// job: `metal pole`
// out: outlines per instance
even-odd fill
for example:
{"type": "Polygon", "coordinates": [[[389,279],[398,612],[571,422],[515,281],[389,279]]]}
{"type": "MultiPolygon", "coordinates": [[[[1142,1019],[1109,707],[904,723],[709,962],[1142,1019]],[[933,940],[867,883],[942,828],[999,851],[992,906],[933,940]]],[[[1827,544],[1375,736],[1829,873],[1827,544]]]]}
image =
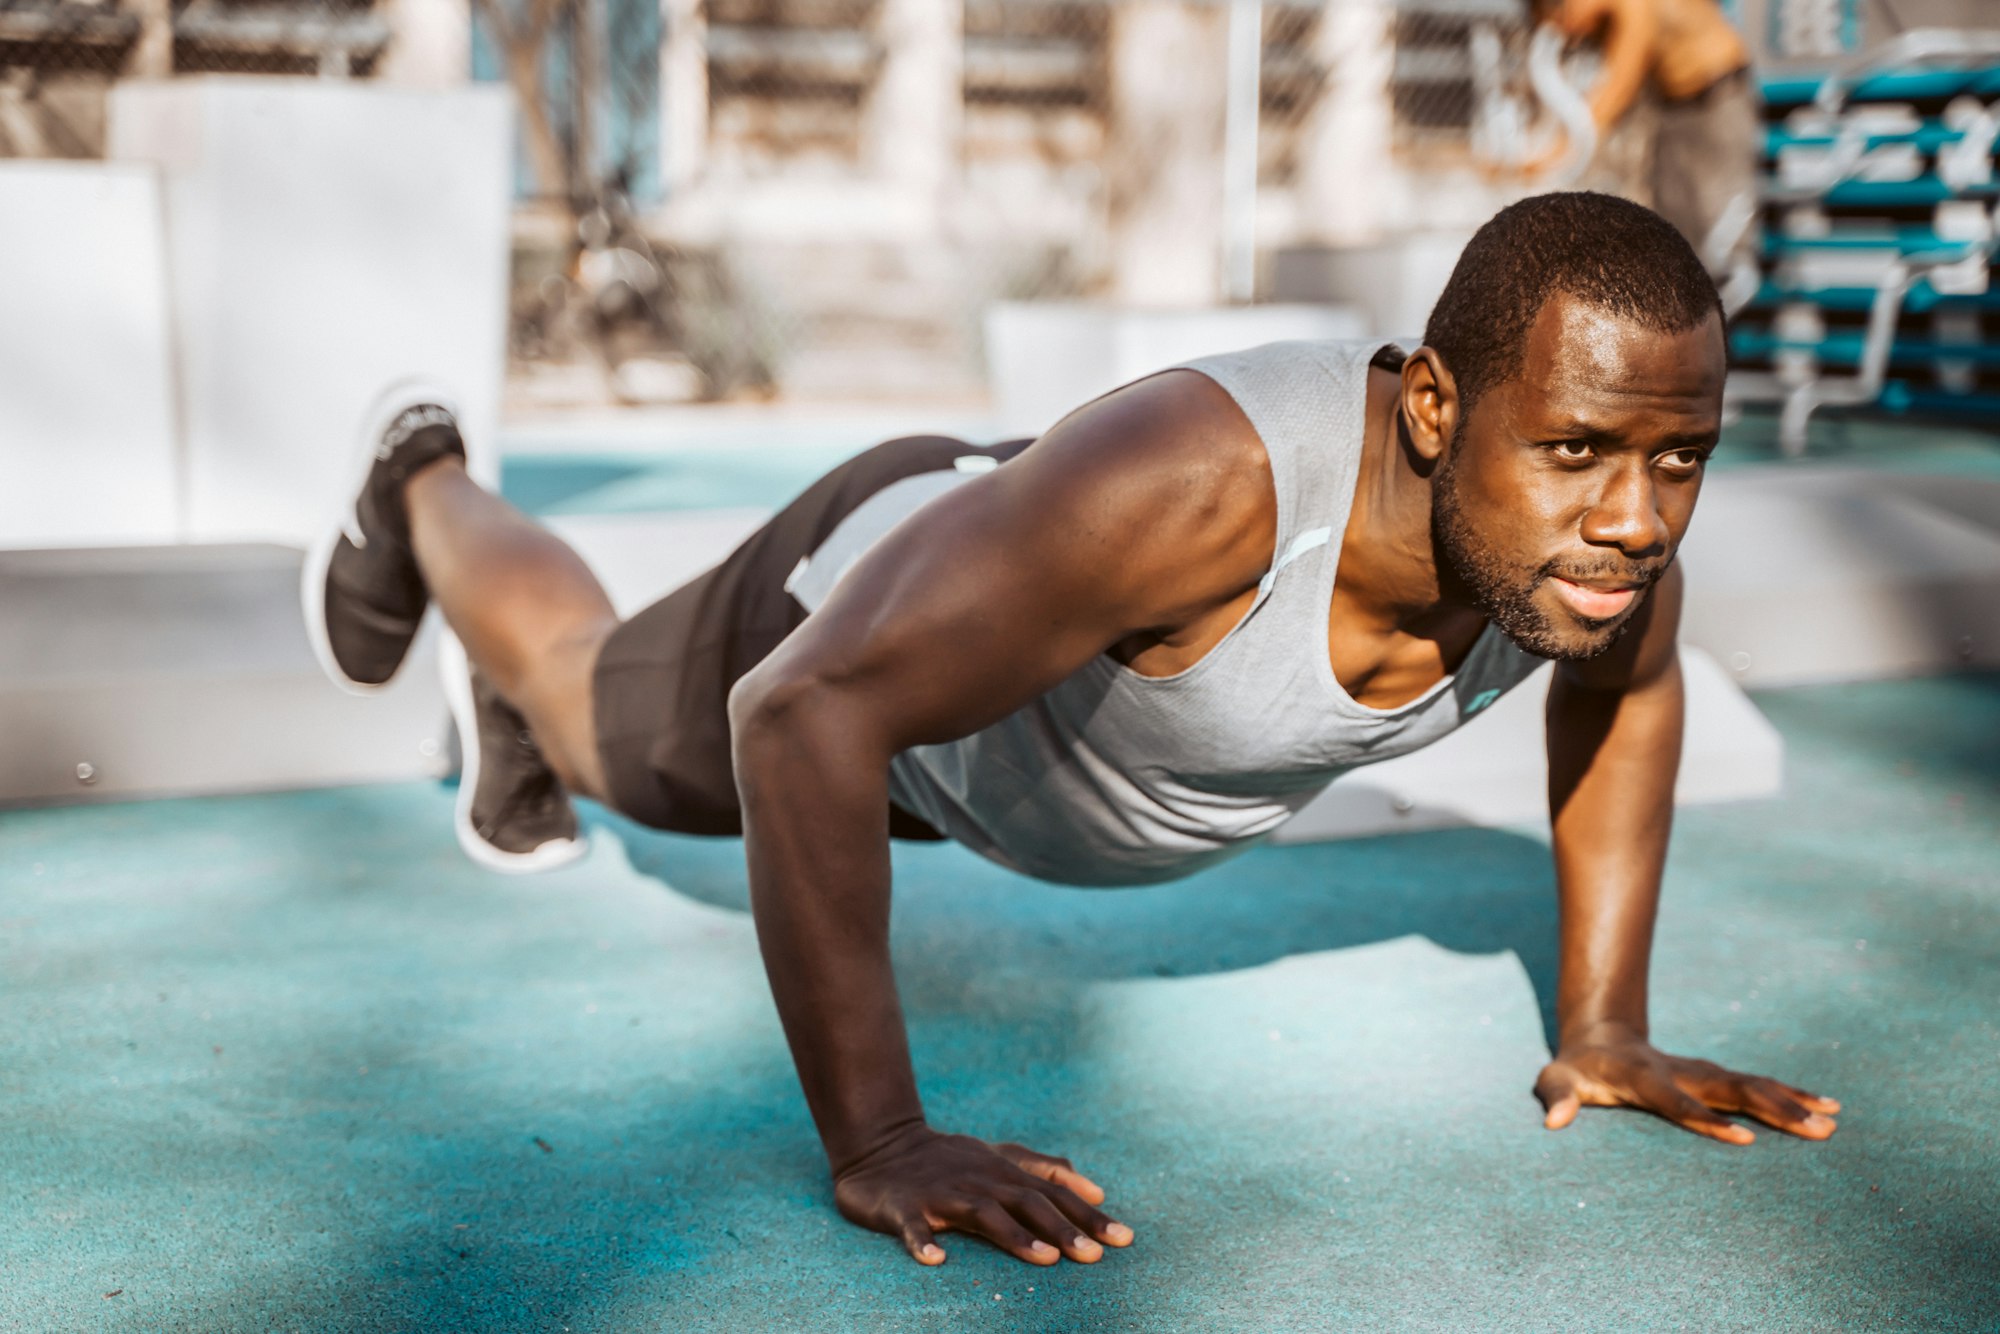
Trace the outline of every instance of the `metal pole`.
{"type": "Polygon", "coordinates": [[[173,75],[173,16],[171,0],[132,0],[129,8],[140,20],[139,35],[128,55],[124,72],[126,77],[137,79],[164,79],[173,75]]]}
{"type": "Polygon", "coordinates": [[[1227,54],[1227,91],[1224,152],[1223,297],[1230,302],[1247,303],[1255,296],[1256,206],[1262,41],[1262,0],[1230,0],[1227,54]]]}
{"type": "Polygon", "coordinates": [[[608,101],[603,97],[606,63],[604,7],[594,0],[575,0],[570,9],[572,47],[574,142],[569,191],[580,198],[594,199],[604,179],[603,157],[608,128],[608,101]]]}

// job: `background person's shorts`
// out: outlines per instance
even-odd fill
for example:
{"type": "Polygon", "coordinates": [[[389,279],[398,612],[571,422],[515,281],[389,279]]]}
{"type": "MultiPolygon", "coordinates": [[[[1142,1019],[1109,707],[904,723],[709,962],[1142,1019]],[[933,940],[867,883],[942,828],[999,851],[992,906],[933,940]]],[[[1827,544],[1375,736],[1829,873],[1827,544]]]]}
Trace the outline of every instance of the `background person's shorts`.
{"type": "MultiPolygon", "coordinates": [[[[861,453],[822,477],[737,548],[725,561],[624,622],[606,641],[593,672],[593,709],[597,741],[614,809],[651,827],[689,834],[740,835],[743,822],[735,785],[726,702],[731,687],[806,619],[807,612],[783,587],[796,566],[817,549],[847,515],[882,488],[913,474],[951,469],[959,457],[980,453],[1004,462],[1028,446],[1025,439],[982,448],[943,436],[895,439],[861,453]]],[[[896,837],[936,839],[942,837],[920,819],[892,806],[889,826],[896,837]]]]}

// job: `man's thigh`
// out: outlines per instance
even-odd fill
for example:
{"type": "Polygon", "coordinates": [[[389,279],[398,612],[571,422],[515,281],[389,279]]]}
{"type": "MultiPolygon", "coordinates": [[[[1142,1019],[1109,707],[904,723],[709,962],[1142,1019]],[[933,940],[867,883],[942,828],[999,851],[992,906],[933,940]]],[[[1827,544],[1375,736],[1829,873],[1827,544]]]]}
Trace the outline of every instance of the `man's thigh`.
{"type": "MultiPolygon", "coordinates": [[[[832,470],[786,506],[717,566],[634,616],[614,631],[599,654],[591,682],[597,741],[613,808],[652,827],[694,834],[738,834],[742,828],[731,755],[727,702],[730,688],[806,619],[806,611],[783,587],[796,567],[819,547],[846,516],[879,491],[904,477],[952,468],[955,459],[972,453],[1010,459],[1030,442],[1022,440],[984,448],[946,437],[911,437],[880,444],[832,470]]],[[[891,829],[899,837],[938,838],[934,830],[907,813],[891,809],[891,829]]]]}

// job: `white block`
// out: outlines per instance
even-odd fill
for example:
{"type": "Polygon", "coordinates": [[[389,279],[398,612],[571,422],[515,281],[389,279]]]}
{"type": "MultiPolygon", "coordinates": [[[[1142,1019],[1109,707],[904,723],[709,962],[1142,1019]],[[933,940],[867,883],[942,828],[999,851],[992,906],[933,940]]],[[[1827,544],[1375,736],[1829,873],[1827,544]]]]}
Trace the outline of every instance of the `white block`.
{"type": "MultiPolygon", "coordinates": [[[[1426,749],[1348,773],[1277,832],[1274,842],[1303,842],[1460,825],[1495,827],[1547,824],[1544,706],[1553,668],[1544,668],[1468,725],[1426,749]]],[[[1718,664],[1699,650],[1683,646],[1681,653],[1687,700],[1683,753],[1675,804],[1685,805],[1773,796],[1782,791],[1783,739],[1718,664]]]]}
{"type": "Polygon", "coordinates": [[[999,428],[1006,435],[1039,435],[1075,408],[1131,381],[1186,360],[1282,340],[1362,338],[1369,333],[1364,319],[1348,307],[1316,305],[1269,305],[1187,310],[1138,310],[1086,303],[1005,302],[990,307],[985,318],[986,351],[999,428]]]}
{"type": "Polygon", "coordinates": [[[746,508],[654,514],[563,516],[546,519],[545,524],[579,553],[603,584],[619,615],[628,617],[718,563],[771,516],[770,509],[746,508]]]}
{"type": "Polygon", "coordinates": [[[0,553],[0,735],[0,805],[409,781],[440,771],[447,714],[438,674],[435,631],[427,627],[392,685],[368,699],[344,694],[326,680],[308,644],[297,595],[302,553],[268,545],[185,544],[0,553]]]}
{"type": "Polygon", "coordinates": [[[0,548],[154,543],[172,540],[175,526],[175,460],[167,282],[158,180],[150,169],[96,163],[0,162],[0,293],[5,293],[5,318],[0,320],[0,548]]]}
{"type": "Polygon", "coordinates": [[[2000,664],[2000,484],[1979,479],[1909,476],[1815,464],[1717,474],[1707,482],[1682,552],[1689,583],[1682,638],[1709,651],[1745,684],[1770,686],[1890,677],[2000,664]]]}
{"type": "Polygon", "coordinates": [[[1388,337],[1419,336],[1474,230],[1470,228],[1412,232],[1380,244],[1340,247],[1302,247],[1281,251],[1274,257],[1273,290],[1280,299],[1344,302],[1361,310],[1373,331],[1388,337]]]}
{"type": "Polygon", "coordinates": [[[391,379],[418,373],[446,380],[460,393],[469,439],[488,469],[504,364],[511,166],[507,96],[494,86],[432,92],[335,81],[207,77],[113,86],[109,111],[109,157],[159,166],[163,174],[186,426],[188,541],[264,540],[303,545],[317,532],[345,481],[356,423],[369,400],[391,379]]]}

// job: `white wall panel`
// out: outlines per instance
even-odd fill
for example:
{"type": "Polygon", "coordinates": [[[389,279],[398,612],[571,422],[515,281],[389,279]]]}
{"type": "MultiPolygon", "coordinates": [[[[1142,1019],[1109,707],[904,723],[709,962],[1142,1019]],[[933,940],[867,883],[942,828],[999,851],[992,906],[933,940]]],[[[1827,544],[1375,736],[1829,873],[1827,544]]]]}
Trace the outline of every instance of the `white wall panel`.
{"type": "Polygon", "coordinates": [[[149,543],[170,540],[175,528],[174,442],[166,264],[160,232],[161,202],[156,174],[143,166],[0,161],[0,428],[0,548],[149,543]]]}
{"type": "Polygon", "coordinates": [[[186,424],[188,540],[309,542],[345,489],[354,429],[367,403],[390,379],[415,373],[441,378],[459,389],[472,447],[490,457],[504,366],[511,162],[507,95],[491,87],[433,91],[325,81],[210,77],[117,86],[109,110],[109,154],[116,160],[158,165],[163,175],[186,424]]]}
{"type": "Polygon", "coordinates": [[[986,351],[998,425],[1004,434],[1039,435],[1080,405],[1133,380],[1189,359],[1283,340],[1361,338],[1369,333],[1363,316],[1353,308],[1335,305],[1280,304],[1174,310],[1144,310],[1082,302],[999,302],[989,307],[985,319],[986,351]]]}

